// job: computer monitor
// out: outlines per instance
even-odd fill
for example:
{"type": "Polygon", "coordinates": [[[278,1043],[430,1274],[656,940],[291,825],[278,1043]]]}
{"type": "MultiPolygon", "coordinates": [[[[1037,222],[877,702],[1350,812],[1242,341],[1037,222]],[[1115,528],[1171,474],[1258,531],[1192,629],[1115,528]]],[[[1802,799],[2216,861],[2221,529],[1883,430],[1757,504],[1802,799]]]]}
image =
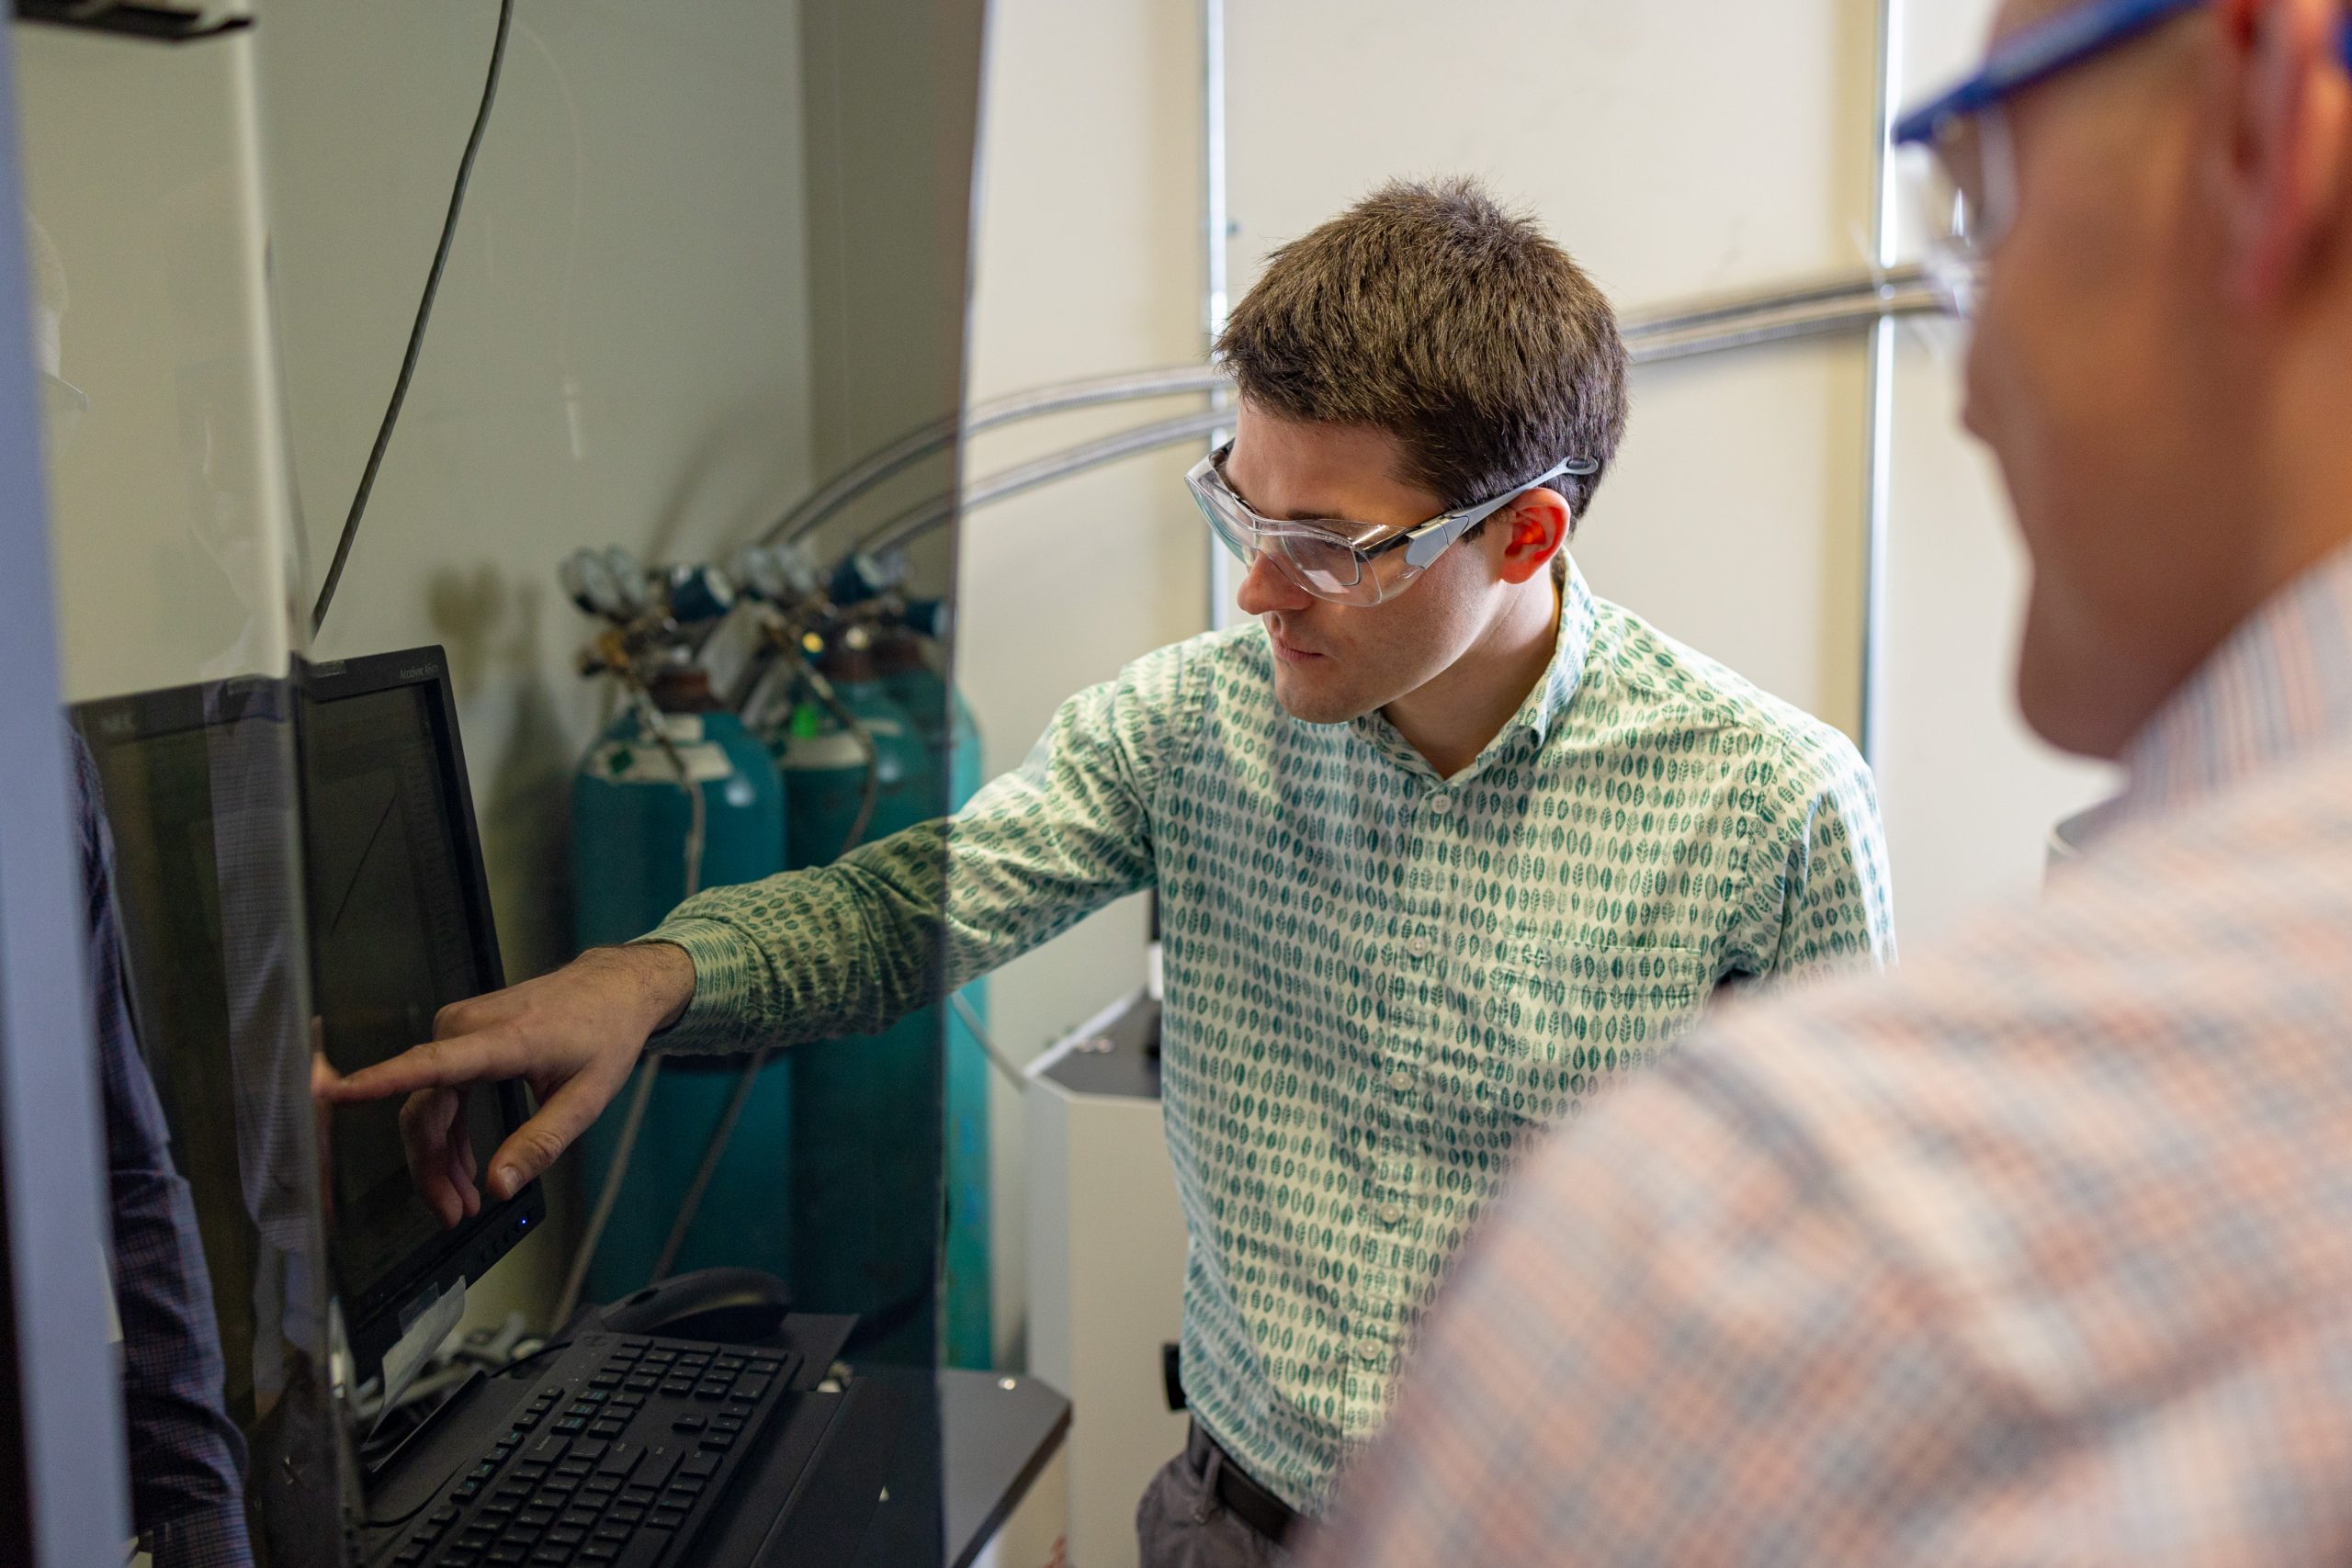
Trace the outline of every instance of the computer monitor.
{"type": "MultiPolygon", "coordinates": [[[[175,1155],[194,1188],[228,1356],[232,1411],[241,1407],[242,1321],[253,1314],[230,1282],[250,1275],[250,1265],[219,1255],[246,1245],[254,1206],[251,1127],[287,1122],[287,1108],[254,1114],[254,1085],[241,1082],[240,1018],[250,1018],[237,910],[222,918],[234,888],[283,878],[291,846],[265,844],[226,756],[243,755],[297,774],[302,899],[277,888],[281,907],[303,908],[317,1047],[345,1074],[428,1039],[440,1007],[500,987],[503,978],[446,661],[435,648],[303,670],[294,682],[248,680],[104,700],[74,710],[107,790],[134,1021],[173,1131],[175,1155]],[[257,723],[291,728],[281,750],[255,749],[248,734],[257,723]]],[[[326,1128],[329,1159],[321,1208],[356,1381],[372,1381],[392,1346],[440,1319],[430,1308],[483,1272],[545,1217],[537,1184],[446,1231],[417,1194],[401,1145],[397,1103],[338,1110],[326,1128]]],[[[465,1114],[483,1156],[529,1113],[520,1084],[471,1090],[465,1114]]]]}
{"type": "MultiPolygon", "coordinates": [[[[303,833],[314,998],[329,1064],[346,1075],[430,1039],[441,1007],[501,987],[503,977],[446,658],[435,646],[307,668],[300,728],[303,833]]],[[[544,1196],[536,1183],[503,1203],[485,1200],[480,1213],[446,1231],[419,1196],[403,1151],[397,1102],[339,1110],[330,1123],[332,1189],[327,1197],[329,1236],[351,1348],[364,1381],[435,1303],[482,1273],[545,1218],[544,1196]]],[[[464,1111],[472,1145],[482,1161],[529,1113],[521,1084],[472,1089],[464,1111]]]]}

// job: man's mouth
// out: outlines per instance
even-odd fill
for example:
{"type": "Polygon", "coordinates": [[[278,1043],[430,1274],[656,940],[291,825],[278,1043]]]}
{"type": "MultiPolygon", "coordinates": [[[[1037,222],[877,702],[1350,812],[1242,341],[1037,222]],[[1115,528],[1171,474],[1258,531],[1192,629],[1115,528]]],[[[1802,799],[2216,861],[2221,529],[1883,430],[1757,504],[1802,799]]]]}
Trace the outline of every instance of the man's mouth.
{"type": "Polygon", "coordinates": [[[1270,626],[1268,631],[1270,643],[1279,660],[1295,664],[1321,660],[1328,656],[1301,647],[1284,637],[1281,631],[1270,626]]]}

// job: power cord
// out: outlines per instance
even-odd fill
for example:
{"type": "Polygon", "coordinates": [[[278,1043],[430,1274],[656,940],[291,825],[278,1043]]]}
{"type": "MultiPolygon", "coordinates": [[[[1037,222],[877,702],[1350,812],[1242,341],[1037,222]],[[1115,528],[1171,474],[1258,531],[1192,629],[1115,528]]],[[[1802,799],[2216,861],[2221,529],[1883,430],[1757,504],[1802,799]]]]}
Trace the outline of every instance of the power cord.
{"type": "Polygon", "coordinates": [[[459,165],[436,250],[413,324],[400,372],[311,616],[311,633],[315,637],[323,623],[342,577],[411,383],[497,91],[512,25],[514,0],[501,0],[496,33],[481,99],[459,165]]]}

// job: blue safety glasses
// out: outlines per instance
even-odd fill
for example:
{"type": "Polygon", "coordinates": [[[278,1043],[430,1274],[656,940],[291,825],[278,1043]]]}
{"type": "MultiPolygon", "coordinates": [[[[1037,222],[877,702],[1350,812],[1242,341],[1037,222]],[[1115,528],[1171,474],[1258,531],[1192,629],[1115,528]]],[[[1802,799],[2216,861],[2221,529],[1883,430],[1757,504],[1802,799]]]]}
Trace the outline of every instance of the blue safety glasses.
{"type": "MultiPolygon", "coordinates": [[[[1973,314],[1987,259],[2014,220],[2017,193],[2016,158],[2002,106],[2021,90],[2096,58],[2203,4],[2208,0],[2093,0],[1997,43],[1975,74],[1897,122],[1892,134],[1895,145],[1921,150],[1910,172],[1928,228],[1929,270],[1949,307],[1960,315],[1973,314]]],[[[2352,72],[2352,19],[2339,33],[2339,55],[2352,72]]]]}

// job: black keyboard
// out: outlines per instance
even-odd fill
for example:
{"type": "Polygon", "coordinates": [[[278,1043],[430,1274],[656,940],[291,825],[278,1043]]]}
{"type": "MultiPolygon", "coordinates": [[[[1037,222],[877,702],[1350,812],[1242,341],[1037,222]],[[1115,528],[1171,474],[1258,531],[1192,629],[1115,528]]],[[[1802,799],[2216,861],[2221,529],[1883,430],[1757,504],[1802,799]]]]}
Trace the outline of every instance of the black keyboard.
{"type": "Polygon", "coordinates": [[[598,1333],[582,1335],[563,1351],[493,1447],[444,1484],[379,1561],[400,1568],[655,1568],[684,1562],[695,1538],[799,1369],[799,1356],[764,1349],[598,1333]]]}

